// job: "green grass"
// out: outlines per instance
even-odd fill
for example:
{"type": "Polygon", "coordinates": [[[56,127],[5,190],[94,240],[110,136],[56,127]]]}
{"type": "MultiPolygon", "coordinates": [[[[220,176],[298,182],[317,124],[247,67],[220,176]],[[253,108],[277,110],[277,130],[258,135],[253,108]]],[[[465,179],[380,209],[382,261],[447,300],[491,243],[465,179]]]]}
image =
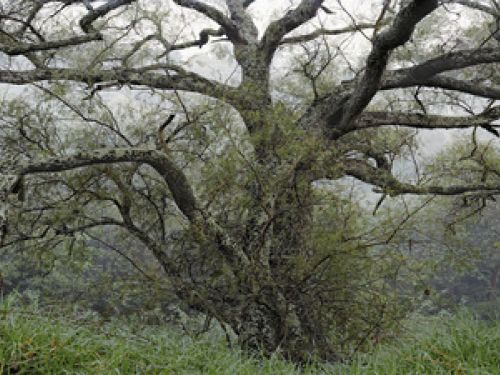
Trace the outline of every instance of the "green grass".
{"type": "Polygon", "coordinates": [[[370,354],[359,355],[349,365],[331,364],[315,365],[301,370],[277,357],[272,359],[250,358],[236,349],[228,349],[222,336],[213,334],[197,339],[189,338],[168,328],[150,327],[114,322],[103,323],[85,316],[78,318],[63,317],[48,313],[41,314],[36,308],[20,308],[4,304],[0,313],[0,374],[136,374],[211,374],[216,375],[231,374],[388,374],[500,374],[500,322],[486,323],[475,320],[469,315],[446,318],[436,318],[429,322],[414,320],[409,331],[397,341],[379,346],[370,354]]]}
{"type": "Polygon", "coordinates": [[[500,321],[490,322],[478,321],[470,314],[462,313],[457,316],[415,320],[410,324],[412,328],[400,339],[378,348],[368,355],[359,355],[355,361],[349,366],[342,368],[337,367],[332,374],[471,374],[475,375],[488,374],[500,374],[500,321]]]}

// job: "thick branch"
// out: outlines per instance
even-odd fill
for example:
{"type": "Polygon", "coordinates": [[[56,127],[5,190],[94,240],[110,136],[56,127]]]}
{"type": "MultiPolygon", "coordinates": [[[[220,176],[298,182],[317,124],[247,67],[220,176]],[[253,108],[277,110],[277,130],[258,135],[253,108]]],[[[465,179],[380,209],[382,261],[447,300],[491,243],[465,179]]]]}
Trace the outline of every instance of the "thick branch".
{"type": "MultiPolygon", "coordinates": [[[[15,166],[9,166],[10,170],[21,176],[38,173],[51,172],[59,172],[88,166],[126,162],[144,163],[152,167],[161,175],[168,187],[176,204],[181,211],[189,220],[194,227],[209,241],[214,241],[221,252],[231,264],[243,267],[248,264],[248,258],[214,221],[209,215],[204,215],[198,206],[192,189],[183,171],[175,165],[165,153],[155,150],[126,148],[128,149],[104,149],[77,153],[69,157],[57,157],[34,161],[22,162],[15,166]]],[[[134,228],[129,225],[129,230],[134,228]]]]}
{"type": "MultiPolygon", "coordinates": [[[[250,5],[252,4],[254,0],[246,0],[243,4],[243,12],[238,8],[238,12],[244,15],[242,19],[241,16],[239,20],[243,22],[238,23],[238,20],[233,17],[232,20],[236,22],[236,26],[240,29],[239,31],[241,36],[245,38],[247,42],[255,42],[258,32],[252,20],[244,10],[250,5]]],[[[221,37],[226,35],[223,27],[218,28],[220,29],[212,29],[208,28],[201,31],[197,40],[181,43],[170,46],[169,51],[176,50],[193,47],[201,47],[208,43],[210,36],[221,37]]]]}
{"type": "Polygon", "coordinates": [[[332,36],[355,32],[364,29],[374,28],[377,25],[373,24],[360,23],[362,24],[359,24],[337,29],[328,29],[322,28],[318,29],[313,32],[306,34],[284,38],[281,40],[280,44],[293,44],[307,42],[315,39],[322,36],[332,36]]]}
{"type": "Polygon", "coordinates": [[[202,47],[209,42],[210,36],[220,37],[225,35],[223,28],[219,28],[218,30],[212,29],[205,29],[200,32],[198,39],[190,41],[175,44],[168,47],[168,51],[180,50],[192,47],[197,47],[201,48],[202,47]]]}
{"type": "Polygon", "coordinates": [[[465,68],[482,64],[493,63],[500,63],[500,50],[493,48],[483,48],[481,49],[464,50],[447,53],[434,58],[412,67],[395,70],[386,71],[383,76],[380,89],[385,90],[403,88],[414,86],[422,86],[437,87],[449,90],[453,90],[494,99],[500,99],[500,88],[497,86],[489,87],[478,84],[474,82],[469,82],[446,76],[439,74],[446,72],[465,68]]]}
{"type": "Polygon", "coordinates": [[[492,133],[497,132],[492,128],[499,127],[491,124],[500,118],[500,106],[496,106],[485,112],[479,115],[462,117],[434,115],[427,115],[415,113],[393,112],[364,112],[358,117],[355,123],[355,129],[362,129],[387,125],[395,125],[412,127],[422,129],[460,129],[480,126],[492,133]]]}
{"type": "Polygon", "coordinates": [[[481,64],[496,63],[500,62],[500,48],[483,48],[481,49],[461,50],[444,54],[413,67],[401,69],[393,71],[387,71],[384,75],[382,86],[383,89],[399,88],[417,85],[424,83],[433,76],[448,71],[461,69],[481,64]]]}
{"type": "Polygon", "coordinates": [[[270,24],[267,28],[261,41],[261,48],[264,52],[267,61],[270,62],[283,37],[287,34],[308,21],[314,17],[324,1],[325,0],[303,0],[298,7],[290,11],[282,18],[270,24]]]}
{"type": "Polygon", "coordinates": [[[186,8],[193,9],[209,18],[221,26],[224,31],[226,35],[231,41],[239,43],[242,41],[239,30],[234,22],[223,14],[222,12],[215,8],[202,2],[195,0],[174,0],[175,3],[180,6],[186,8]]]}
{"type": "Polygon", "coordinates": [[[0,82],[18,85],[23,85],[41,81],[53,81],[57,80],[82,82],[91,85],[102,83],[116,82],[117,84],[147,86],[151,88],[170,90],[180,90],[199,93],[229,102],[236,97],[237,93],[236,89],[230,87],[204,78],[194,73],[186,71],[174,66],[168,66],[175,72],[167,75],[152,72],[151,70],[162,70],[168,67],[161,65],[157,66],[145,67],[141,69],[122,69],[86,71],[77,69],[40,69],[20,71],[0,70],[0,82]]]}
{"type": "Polygon", "coordinates": [[[98,33],[92,33],[81,36],[76,36],[65,39],[50,41],[43,42],[35,44],[18,43],[12,44],[0,44],[0,50],[6,54],[11,56],[18,55],[22,55],[28,53],[48,50],[79,45],[93,41],[101,40],[102,36],[98,33]]]}
{"type": "Polygon", "coordinates": [[[373,47],[368,57],[364,74],[356,86],[353,93],[348,100],[346,104],[342,106],[334,116],[339,118],[338,124],[333,124],[341,131],[347,128],[355,117],[360,114],[379,90],[382,77],[385,70],[391,52],[396,48],[406,43],[410,38],[416,25],[425,17],[437,8],[438,4],[437,0],[414,0],[406,7],[399,12],[391,26],[385,31],[377,35],[373,43],[373,47]]]}
{"type": "Polygon", "coordinates": [[[43,5],[51,3],[61,3],[67,5],[80,4],[84,4],[89,10],[89,4],[94,3],[101,1],[102,0],[35,0],[38,4],[42,4],[43,5]]]}
{"type": "Polygon", "coordinates": [[[92,24],[95,20],[104,16],[113,10],[125,5],[131,4],[137,0],[109,0],[104,4],[96,8],[89,11],[80,21],[80,26],[85,33],[90,33],[94,31],[92,24]]]}
{"type": "Polygon", "coordinates": [[[240,33],[247,43],[256,43],[258,35],[258,30],[252,19],[245,9],[247,4],[242,3],[241,0],[226,0],[227,5],[231,14],[231,18],[238,28],[240,33]]]}
{"type": "Polygon", "coordinates": [[[164,153],[155,150],[141,149],[105,149],[88,152],[80,152],[68,157],[58,157],[20,163],[16,168],[16,172],[20,175],[24,175],[47,172],[59,172],[87,166],[125,162],[136,162],[148,164],[156,170],[164,179],[172,193],[173,198],[179,208],[188,219],[194,219],[197,214],[196,200],[186,177],[164,153]]]}
{"type": "MultiPolygon", "coordinates": [[[[447,90],[456,91],[481,97],[500,100],[500,86],[493,86],[491,87],[473,82],[465,81],[446,76],[437,75],[429,79],[421,81],[418,85],[428,87],[439,88],[447,90]]],[[[385,90],[385,87],[381,88],[385,90]]]]}
{"type": "Polygon", "coordinates": [[[255,2],[255,0],[244,0],[243,3],[244,8],[246,8],[250,6],[251,4],[255,2]]]}
{"type": "Polygon", "coordinates": [[[384,169],[374,167],[364,161],[358,160],[350,160],[345,163],[344,168],[345,173],[364,182],[378,187],[385,193],[393,196],[403,194],[425,195],[429,194],[444,195],[458,195],[473,192],[486,192],[496,194],[500,194],[500,182],[497,184],[458,185],[442,186],[419,186],[401,182],[394,177],[391,173],[384,169]]]}
{"type": "MultiPolygon", "coordinates": [[[[447,53],[434,58],[412,67],[388,71],[383,74],[382,79],[377,89],[386,90],[419,86],[439,87],[444,89],[460,91],[466,93],[494,99],[498,99],[500,95],[500,89],[496,86],[490,87],[445,76],[438,74],[446,72],[483,64],[500,62],[500,49],[492,48],[483,48],[471,50],[464,50],[447,53]]],[[[356,91],[354,81],[347,81],[333,90],[332,94],[313,104],[299,121],[299,126],[305,129],[314,126],[324,131],[327,136],[339,137],[348,130],[335,128],[336,134],[330,130],[344,114],[344,104],[356,91]]]]}

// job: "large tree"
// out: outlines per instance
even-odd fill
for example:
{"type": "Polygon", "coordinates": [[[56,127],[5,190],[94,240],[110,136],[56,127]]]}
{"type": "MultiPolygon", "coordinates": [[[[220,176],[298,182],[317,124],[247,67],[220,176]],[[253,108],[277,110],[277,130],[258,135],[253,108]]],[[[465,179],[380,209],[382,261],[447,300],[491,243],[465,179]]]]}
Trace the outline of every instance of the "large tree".
{"type": "MultiPolygon", "coordinates": [[[[341,207],[342,201],[323,197],[333,191],[317,181],[336,181],[348,176],[373,186],[382,197],[404,195],[500,194],[499,172],[480,161],[468,181],[449,184],[450,179],[398,179],[402,169],[394,166],[399,157],[413,158],[416,129],[474,129],[498,136],[495,123],[500,117],[500,90],[497,71],[499,61],[498,28],[500,10],[494,1],[387,1],[373,6],[372,22],[362,22],[339,1],[307,0],[291,2],[290,8],[259,31],[255,14],[269,2],[246,0],[180,0],[146,1],[124,0],[32,0],[0,2],[0,80],[3,88],[25,86],[33,89],[26,98],[19,89],[10,89],[4,98],[1,140],[2,190],[2,222],[1,240],[4,248],[26,242],[51,246],[62,237],[106,227],[120,227],[137,244],[153,254],[180,299],[231,328],[243,347],[262,349],[269,354],[279,348],[290,358],[304,361],[312,352],[330,359],[338,351],[331,344],[331,333],[342,326],[337,317],[355,314],[344,301],[355,298],[356,291],[336,289],[335,277],[356,278],[361,274],[336,263],[332,254],[339,247],[356,254],[361,236],[342,214],[321,214],[328,206],[341,207]],[[186,62],[192,50],[228,51],[234,68],[220,72],[221,79],[198,73],[186,62]],[[456,21],[456,13],[469,10],[479,25],[456,21]],[[182,19],[197,16],[194,39],[182,19]],[[24,189],[27,196],[24,209],[12,197],[24,189]],[[353,53],[348,44],[352,37],[366,49],[353,53]],[[18,212],[17,221],[6,222],[18,212]],[[125,110],[126,99],[134,108],[125,110]]],[[[382,313],[387,305],[379,301],[382,313]]]]}

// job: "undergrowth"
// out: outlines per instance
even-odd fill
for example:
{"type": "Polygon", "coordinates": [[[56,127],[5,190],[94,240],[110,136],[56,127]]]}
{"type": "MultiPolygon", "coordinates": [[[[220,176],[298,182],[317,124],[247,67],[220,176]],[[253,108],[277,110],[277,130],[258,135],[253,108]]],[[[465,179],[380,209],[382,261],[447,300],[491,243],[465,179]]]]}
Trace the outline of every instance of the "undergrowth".
{"type": "Polygon", "coordinates": [[[215,375],[232,374],[385,374],[498,374],[500,370],[500,321],[486,322],[477,320],[470,314],[413,319],[402,337],[378,346],[369,354],[359,354],[347,364],[313,364],[302,369],[280,359],[278,355],[269,359],[247,356],[236,348],[229,348],[223,335],[216,330],[196,338],[186,336],[170,327],[144,326],[116,321],[103,322],[89,314],[75,313],[62,315],[39,309],[35,306],[23,307],[17,306],[10,301],[4,301],[0,308],[0,374],[211,374],[215,375]]]}

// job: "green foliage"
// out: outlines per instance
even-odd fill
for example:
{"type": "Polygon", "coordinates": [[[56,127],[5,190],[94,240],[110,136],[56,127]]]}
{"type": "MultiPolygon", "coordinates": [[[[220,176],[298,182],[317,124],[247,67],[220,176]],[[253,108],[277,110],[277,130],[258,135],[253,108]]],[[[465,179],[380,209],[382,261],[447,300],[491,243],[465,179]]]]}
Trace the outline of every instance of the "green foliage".
{"type": "MultiPolygon", "coordinates": [[[[482,316],[494,318],[498,291],[497,279],[500,268],[500,254],[496,245],[499,233],[496,223],[500,210],[500,206],[492,194],[470,192],[464,195],[452,198],[436,197],[418,224],[419,228],[425,229],[426,236],[433,239],[435,249],[425,254],[419,254],[420,259],[432,258],[438,266],[431,278],[431,284],[440,294],[436,301],[437,305],[449,309],[454,309],[461,304],[473,309],[482,316]]],[[[443,152],[424,171],[428,180],[436,179],[449,181],[450,184],[462,184],[480,180],[484,182],[495,181],[500,159],[499,149],[491,142],[482,142],[475,132],[472,144],[467,138],[459,138],[443,152]]]]}
{"type": "MultiPolygon", "coordinates": [[[[178,185],[183,194],[176,194],[175,183],[152,172],[152,168],[132,163],[30,177],[29,198],[24,206],[10,212],[18,214],[10,227],[6,247],[11,251],[30,249],[34,255],[25,268],[24,257],[0,257],[0,268],[12,281],[19,269],[53,271],[50,276],[35,274],[37,284],[50,280],[43,294],[69,302],[56,286],[63,285],[74,300],[98,298],[104,304],[105,315],[112,315],[116,306],[130,303],[133,307],[158,308],[164,293],[158,285],[170,287],[182,303],[224,323],[241,337],[256,336],[242,345],[272,352],[278,347],[293,360],[302,361],[316,355],[326,358],[333,352],[340,358],[365,349],[382,334],[390,334],[420,298],[413,293],[434,272],[438,262],[430,257],[411,257],[412,240],[424,238],[412,226],[412,205],[401,199],[401,213],[396,205],[374,224],[352,194],[346,200],[336,181],[346,174],[346,165],[359,162],[369,169],[375,162],[384,175],[390,170],[398,172],[398,162],[416,162],[417,133],[407,128],[365,129],[332,141],[323,137],[329,130],[299,121],[310,103],[337,108],[330,114],[326,107],[317,113],[328,118],[328,127],[335,126],[339,106],[324,96],[334,90],[341,94],[364,61],[348,66],[333,60],[341,56],[349,61],[342,48],[333,54],[325,40],[302,45],[302,58],[297,59],[283,88],[267,91],[267,78],[247,79],[265,71],[243,71],[242,86],[228,89],[228,105],[210,99],[201,99],[183,92],[186,88],[209,85],[217,91],[216,83],[200,81],[182,68],[164,66],[167,80],[187,82],[169,95],[153,89],[139,92],[120,75],[131,73],[134,63],[151,64],[152,48],[141,44],[122,60],[124,69],[111,69],[97,80],[105,86],[96,86],[92,79],[83,80],[86,89],[70,82],[36,84],[36,103],[27,91],[25,97],[7,97],[0,118],[0,147],[26,160],[73,154],[78,151],[120,147],[161,150],[176,168],[166,168],[189,181],[178,185]],[[91,252],[97,238],[110,242],[96,248],[116,251],[125,258],[113,264],[91,252]],[[333,183],[324,191],[320,188],[323,178],[333,183]],[[158,276],[163,268],[170,281],[165,283],[158,276]],[[164,122],[173,113],[177,114],[174,122],[164,122]]],[[[481,147],[481,159],[474,160],[470,149],[462,148],[460,154],[472,155],[467,158],[441,158],[439,167],[429,168],[419,182],[453,182],[496,181],[493,163],[481,147]]],[[[458,33],[429,45],[429,35],[444,28],[438,13],[424,22],[407,49],[400,48],[392,56],[390,70],[425,60],[448,43],[461,43],[458,33]]],[[[98,74],[101,67],[117,61],[130,39],[124,34],[103,50],[70,49],[56,60],[98,74]]],[[[408,89],[375,98],[369,110],[427,111],[417,95],[422,94],[433,114],[446,96],[408,89]]],[[[161,34],[163,13],[157,9],[138,4],[134,12],[122,14],[132,22],[137,33],[144,18],[161,34]]],[[[92,26],[104,32],[123,27],[116,17],[100,17],[92,26]]],[[[388,195],[396,195],[399,186],[389,178],[375,184],[388,195]]],[[[153,79],[157,70],[154,65],[138,71],[153,79]]],[[[242,46],[235,48],[235,57],[249,56],[242,46]]],[[[56,39],[64,29],[61,24],[51,32],[56,39]]],[[[133,366],[122,371],[154,371],[133,366]]],[[[470,28],[468,39],[479,33],[470,28]]],[[[158,86],[150,81],[138,86],[158,86]]],[[[260,60],[254,55],[248,66],[260,60]]],[[[462,22],[446,27],[449,32],[462,22]]],[[[194,91],[211,95],[205,89],[194,91]]],[[[458,105],[460,98],[449,98],[458,105]]],[[[55,74],[52,79],[66,79],[55,74]]]]}
{"type": "Polygon", "coordinates": [[[465,313],[455,317],[417,318],[412,320],[404,337],[377,347],[373,354],[358,355],[348,364],[313,364],[300,368],[281,360],[277,354],[266,360],[258,356],[249,357],[239,350],[228,348],[222,334],[214,328],[202,337],[197,338],[182,336],[171,328],[161,328],[136,325],[127,325],[118,321],[103,323],[82,312],[64,316],[40,311],[34,306],[19,308],[12,298],[1,305],[0,332],[0,369],[3,373],[32,374],[126,374],[137,373],[160,374],[264,374],[388,374],[496,374],[500,364],[500,325],[498,321],[488,325],[465,313]]]}
{"type": "MultiPolygon", "coordinates": [[[[418,300],[411,287],[422,287],[425,277],[434,272],[430,258],[410,257],[407,251],[397,246],[415,232],[406,202],[402,210],[393,207],[385,214],[375,219],[356,202],[356,198],[339,185],[311,188],[307,174],[320,170],[328,175],[337,175],[342,168],[342,150],[333,150],[294,126],[294,113],[277,103],[268,113],[256,113],[256,122],[262,121],[262,129],[251,136],[238,135],[231,115],[223,106],[211,111],[210,127],[190,126],[184,135],[193,141],[213,143],[212,149],[204,154],[203,164],[184,153],[179,159],[184,161],[196,181],[193,185],[206,209],[231,236],[249,244],[248,252],[272,231],[270,262],[281,265],[273,270],[276,283],[303,311],[303,317],[310,319],[311,332],[330,332],[328,339],[339,356],[369,349],[369,343],[381,333],[394,332],[397,322],[405,317],[418,300]],[[270,163],[261,164],[253,156],[253,150],[266,143],[270,163]]],[[[135,301],[134,305],[157,307],[163,295],[156,291],[156,286],[133,276],[134,270],[123,260],[107,266],[89,260],[95,255],[87,243],[61,233],[61,226],[78,227],[92,222],[81,219],[81,214],[114,217],[118,215],[111,203],[134,202],[131,211],[137,223],[151,236],[160,240],[165,226],[177,236],[170,252],[180,269],[193,271],[197,281],[198,295],[209,301],[215,295],[239,297],[238,281],[214,244],[195,240],[205,236],[154,218],[154,207],[160,218],[177,213],[164,202],[169,196],[161,181],[144,168],[120,165],[112,168],[101,167],[65,173],[58,186],[49,189],[42,183],[35,193],[51,204],[44,221],[51,226],[52,241],[38,241],[25,245],[36,250],[44,267],[53,270],[54,264],[64,271],[36,282],[49,281],[44,293],[63,289],[55,286],[79,286],[68,291],[72,298],[87,290],[86,299],[105,300],[105,315],[112,315],[125,300],[135,301]],[[92,276],[76,279],[83,271],[92,276]],[[67,266],[79,266],[65,273],[67,266]],[[82,189],[83,194],[72,194],[82,189]]],[[[368,129],[362,133],[349,137],[345,147],[351,147],[351,142],[361,150],[366,148],[390,156],[391,160],[409,154],[415,145],[414,133],[403,128],[396,132],[368,129]]],[[[143,247],[117,228],[92,232],[131,255],[145,268],[152,260],[143,254],[143,247]]],[[[90,129],[72,133],[70,140],[84,139],[88,148],[100,146],[94,143],[107,137],[92,137],[90,129]]],[[[148,122],[161,123],[152,110],[146,117],[148,122]]],[[[146,273],[157,276],[158,268],[146,267],[146,273]]],[[[134,135],[139,140],[147,135],[140,132],[134,135]]],[[[32,216],[38,218],[34,213],[27,213],[24,222],[32,216]]],[[[123,109],[126,114],[134,114],[131,109],[123,109]]],[[[62,299],[59,293],[53,299],[62,299]]]]}
{"type": "MultiPolygon", "coordinates": [[[[413,320],[410,328],[405,338],[399,339],[389,345],[380,347],[372,354],[358,357],[354,364],[345,373],[359,374],[496,374],[500,365],[500,358],[497,354],[500,350],[500,322],[496,321],[489,324],[475,319],[472,315],[463,312],[456,316],[448,316],[436,317],[431,320],[422,318],[413,320]]],[[[344,373],[340,371],[336,373],[344,373]]]]}

